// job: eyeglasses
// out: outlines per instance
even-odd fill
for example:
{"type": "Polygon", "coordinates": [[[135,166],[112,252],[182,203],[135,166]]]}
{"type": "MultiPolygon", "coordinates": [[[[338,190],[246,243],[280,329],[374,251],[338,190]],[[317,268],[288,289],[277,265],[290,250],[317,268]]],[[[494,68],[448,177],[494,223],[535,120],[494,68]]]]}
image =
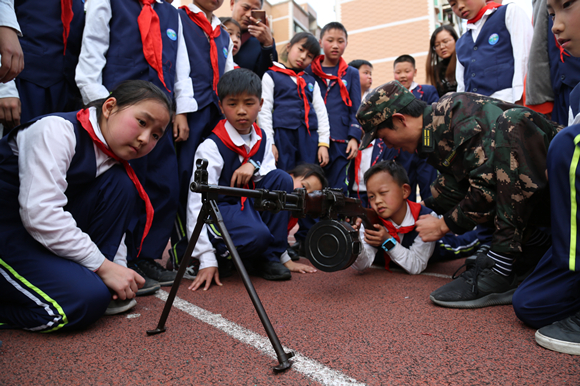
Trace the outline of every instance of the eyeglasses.
{"type": "Polygon", "coordinates": [[[450,42],[454,40],[455,39],[446,39],[440,42],[440,43],[433,46],[433,49],[436,50],[442,47],[443,46],[447,46],[450,42]]]}

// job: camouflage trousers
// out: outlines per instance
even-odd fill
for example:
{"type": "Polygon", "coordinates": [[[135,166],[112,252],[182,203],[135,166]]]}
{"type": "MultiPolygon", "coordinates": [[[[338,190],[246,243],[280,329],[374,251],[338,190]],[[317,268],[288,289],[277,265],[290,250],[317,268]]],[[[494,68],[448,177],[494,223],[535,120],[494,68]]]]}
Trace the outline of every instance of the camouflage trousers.
{"type": "Polygon", "coordinates": [[[536,227],[549,225],[549,212],[550,208],[546,164],[547,153],[550,142],[561,128],[541,115],[524,109],[508,109],[499,117],[490,133],[492,137],[488,161],[477,169],[477,173],[485,176],[486,185],[475,188],[468,176],[460,180],[448,173],[441,173],[431,187],[438,207],[444,213],[459,209],[469,219],[469,223],[458,224],[468,230],[479,223],[494,227],[494,231],[491,246],[493,251],[503,254],[516,254],[522,252],[522,246],[529,235],[536,227]]]}

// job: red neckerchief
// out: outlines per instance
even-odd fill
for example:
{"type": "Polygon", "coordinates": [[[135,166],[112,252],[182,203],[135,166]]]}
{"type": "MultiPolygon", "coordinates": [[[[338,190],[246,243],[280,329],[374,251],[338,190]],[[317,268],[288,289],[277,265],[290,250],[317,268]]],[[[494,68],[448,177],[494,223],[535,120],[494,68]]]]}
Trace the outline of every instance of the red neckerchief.
{"type": "MultiPolygon", "coordinates": [[[[239,155],[243,157],[242,165],[246,163],[252,156],[256,154],[259,149],[261,142],[262,138],[262,134],[260,129],[257,124],[254,123],[253,126],[257,136],[259,137],[258,141],[254,145],[248,153],[244,145],[240,146],[234,144],[229,135],[225,126],[226,119],[222,119],[213,130],[213,133],[223,142],[226,147],[234,152],[239,155]]],[[[244,208],[244,204],[247,198],[248,197],[241,197],[241,210],[245,209],[244,208]]],[[[247,184],[244,188],[248,188],[247,184]]]]}
{"type": "Polygon", "coordinates": [[[139,16],[138,17],[138,24],[141,36],[144,57],[148,63],[157,73],[160,80],[166,89],[170,92],[164,81],[162,61],[162,52],[163,46],[160,29],[160,23],[158,15],[153,9],[151,5],[156,0],[140,0],[143,5],[139,16]]]}
{"type": "MultiPolygon", "coordinates": [[[[412,215],[415,221],[414,225],[402,227],[398,229],[395,227],[391,221],[383,219],[379,217],[381,221],[391,236],[400,244],[400,239],[399,234],[405,234],[410,232],[415,229],[416,225],[416,221],[418,220],[421,209],[421,204],[407,200],[412,215]]],[[[385,262],[385,269],[389,270],[389,266],[390,258],[388,254],[384,252],[385,262]]]]}
{"type": "Polygon", "coordinates": [[[129,177],[134,184],[140,197],[145,202],[146,212],[146,223],[142,239],[140,245],[138,255],[140,254],[143,242],[149,231],[153,220],[154,210],[148,196],[131,166],[127,161],[121,159],[116,155],[99,139],[95,133],[89,118],[90,114],[88,109],[82,109],[77,114],[77,118],[83,128],[86,130],[96,146],[106,155],[114,159],[123,165],[129,177]]]}
{"type": "Polygon", "coordinates": [[[424,90],[423,92],[422,87],[423,86],[419,85],[415,88],[420,95],[420,100],[423,100],[424,94],[424,90]]]}
{"type": "MultiPolygon", "coordinates": [[[[362,151],[359,150],[355,158],[355,172],[354,170],[355,176],[355,181],[357,185],[357,194],[360,200],[360,192],[359,194],[360,186],[360,176],[359,178],[360,167],[362,159],[362,151]]],[[[372,141],[363,151],[373,146],[372,141]]]]}
{"type": "Polygon", "coordinates": [[[309,118],[310,106],[309,102],[305,93],[306,81],[302,77],[305,73],[304,71],[297,73],[289,69],[283,68],[274,65],[269,68],[273,71],[281,73],[287,75],[291,77],[296,77],[297,81],[297,89],[299,97],[303,100],[305,113],[305,120],[307,131],[310,136],[309,125],[309,118]]]}
{"type": "MultiPolygon", "coordinates": [[[[314,74],[323,79],[332,80],[337,80],[339,86],[342,99],[345,104],[350,107],[352,104],[347,87],[344,84],[341,78],[345,75],[348,68],[348,65],[341,56],[338,66],[338,74],[337,76],[325,74],[322,70],[321,64],[324,59],[324,55],[320,55],[320,56],[312,61],[311,68],[314,74]]],[[[325,104],[326,102],[326,96],[325,98],[325,104]]]]}
{"type": "Polygon", "coordinates": [[[208,20],[203,12],[195,13],[190,10],[186,5],[179,8],[183,9],[194,23],[199,26],[208,37],[210,46],[210,56],[213,73],[213,82],[212,84],[213,90],[217,92],[217,86],[219,79],[219,70],[217,46],[214,39],[221,35],[221,25],[217,25],[215,29],[212,30],[211,24],[208,20]]]}
{"type": "Polygon", "coordinates": [[[65,55],[66,51],[68,38],[70,30],[70,24],[73,18],[74,14],[72,8],[72,0],[61,0],[61,19],[63,26],[63,38],[64,46],[63,55],[65,55]]]}
{"type": "Polygon", "coordinates": [[[485,5],[485,6],[481,8],[477,15],[472,19],[467,20],[467,24],[471,24],[475,23],[481,19],[487,10],[501,7],[503,5],[494,2],[490,2],[485,5]]]}
{"type": "Polygon", "coordinates": [[[555,35],[554,34],[555,43],[558,48],[560,52],[560,59],[563,64],[564,62],[564,55],[569,56],[570,58],[570,54],[568,54],[558,42],[558,41],[555,35]]]}
{"type": "Polygon", "coordinates": [[[291,215],[288,225],[288,232],[289,232],[295,227],[298,222],[298,218],[292,217],[291,215]]]}

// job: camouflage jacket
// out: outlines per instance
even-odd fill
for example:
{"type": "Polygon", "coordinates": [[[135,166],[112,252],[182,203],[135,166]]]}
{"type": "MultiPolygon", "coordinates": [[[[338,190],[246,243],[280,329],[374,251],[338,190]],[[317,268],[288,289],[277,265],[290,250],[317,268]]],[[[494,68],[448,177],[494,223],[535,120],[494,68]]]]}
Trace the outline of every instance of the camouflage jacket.
{"type": "MultiPolygon", "coordinates": [[[[547,149],[551,140],[561,128],[542,115],[520,106],[476,94],[466,93],[446,94],[439,102],[427,107],[423,116],[423,133],[418,149],[418,155],[428,158],[428,163],[434,166],[440,173],[432,186],[433,197],[425,200],[425,205],[444,216],[445,222],[453,233],[462,233],[471,229],[477,224],[490,223],[494,220],[496,212],[497,174],[504,170],[510,170],[510,156],[498,156],[495,149],[501,146],[514,146],[512,136],[505,133],[518,125],[523,125],[534,133],[530,138],[524,138],[516,146],[522,146],[522,154],[532,154],[535,161],[533,177],[537,179],[539,168],[544,175],[546,154],[533,154],[535,149],[543,148],[547,149]],[[509,124],[498,124],[498,119],[508,110],[523,118],[509,124]]],[[[527,168],[519,159],[518,171],[525,182],[527,168]]],[[[546,189],[547,181],[533,181],[534,189],[546,189]]],[[[525,197],[524,202],[528,197],[528,193],[524,193],[525,197]]]]}

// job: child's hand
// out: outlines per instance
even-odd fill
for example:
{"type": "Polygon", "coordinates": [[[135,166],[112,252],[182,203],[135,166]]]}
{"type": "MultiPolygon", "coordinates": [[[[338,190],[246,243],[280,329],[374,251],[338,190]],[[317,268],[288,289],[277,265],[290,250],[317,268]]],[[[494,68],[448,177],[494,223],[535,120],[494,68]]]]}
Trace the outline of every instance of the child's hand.
{"type": "Polygon", "coordinates": [[[291,272],[304,273],[313,273],[317,271],[314,267],[305,264],[297,263],[291,260],[287,261],[289,262],[284,263],[284,266],[290,270],[291,272]]]}
{"type": "Polygon", "coordinates": [[[358,152],[358,142],[355,138],[351,138],[348,143],[347,149],[346,152],[348,155],[347,159],[350,159],[348,160],[355,158],[358,152]]]}
{"type": "Polygon", "coordinates": [[[277,148],[273,143],[272,148],[272,152],[275,159],[275,162],[279,162],[278,161],[279,154],[277,148]]]}
{"type": "Polygon", "coordinates": [[[13,97],[8,97],[4,98],[0,98],[0,124],[4,125],[7,129],[15,127],[20,124],[21,102],[19,98],[13,97]]]}
{"type": "Polygon", "coordinates": [[[384,242],[386,240],[391,237],[388,231],[382,225],[374,224],[375,230],[369,229],[365,229],[365,233],[364,238],[365,242],[370,245],[377,248],[381,246],[384,242]]]}
{"type": "Polygon", "coordinates": [[[142,287],[145,283],[145,279],[133,270],[122,266],[106,259],[96,272],[107,287],[115,292],[112,297],[115,299],[120,299],[122,300],[134,298],[138,289],[142,287]]]}
{"type": "Polygon", "coordinates": [[[230,186],[233,187],[244,187],[249,182],[252,177],[255,170],[254,166],[247,162],[236,170],[233,174],[230,186]]]}
{"type": "Polygon", "coordinates": [[[328,148],[324,146],[319,146],[318,151],[318,160],[321,167],[322,167],[326,166],[329,162],[329,157],[328,148]]]}
{"type": "MultiPolygon", "coordinates": [[[[354,224],[351,224],[354,230],[358,231],[360,228],[361,222],[362,224],[362,219],[360,218],[356,218],[356,220],[354,224]]],[[[347,222],[351,222],[349,221],[347,220],[347,222]]]]}
{"type": "Polygon", "coordinates": [[[416,229],[419,235],[424,242],[429,242],[436,241],[443,237],[449,230],[443,218],[438,218],[431,215],[423,215],[419,217],[416,223],[416,229]]]}
{"type": "Polygon", "coordinates": [[[200,270],[197,274],[196,278],[188,288],[189,290],[196,291],[200,287],[205,284],[203,290],[205,291],[209,289],[213,280],[220,286],[224,285],[220,282],[218,268],[216,267],[209,267],[200,270]]]}
{"type": "Polygon", "coordinates": [[[189,136],[189,129],[186,114],[177,114],[174,118],[173,127],[173,131],[174,141],[177,142],[186,141],[189,136]]]}

